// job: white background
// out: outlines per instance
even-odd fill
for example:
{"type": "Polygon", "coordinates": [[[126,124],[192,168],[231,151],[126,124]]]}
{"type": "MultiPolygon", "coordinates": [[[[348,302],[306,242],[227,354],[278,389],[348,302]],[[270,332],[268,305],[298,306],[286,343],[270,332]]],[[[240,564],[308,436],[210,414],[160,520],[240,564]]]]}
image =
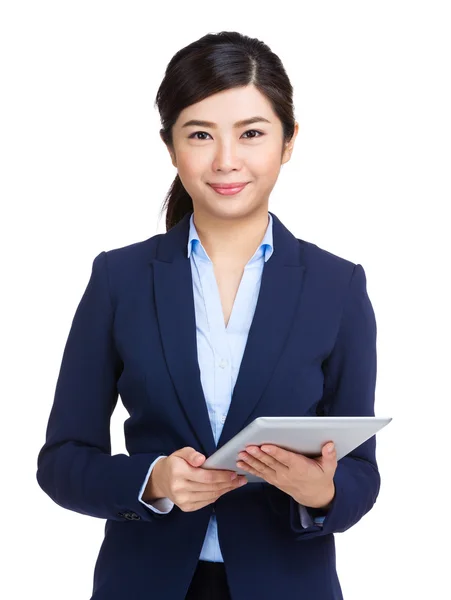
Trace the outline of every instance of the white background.
{"type": "MultiPolygon", "coordinates": [[[[349,531],[336,535],[338,573],[346,600],[416,598],[443,598],[449,590],[449,496],[444,489],[449,476],[450,361],[449,222],[451,145],[450,20],[448,1],[320,1],[288,3],[192,2],[179,6],[133,1],[13,1],[2,2],[0,16],[0,117],[2,306],[1,310],[2,392],[2,548],[4,552],[0,594],[1,598],[89,599],[94,566],[106,522],[64,510],[43,493],[36,481],[36,459],[44,438],[62,354],[74,312],[89,279],[93,258],[101,251],[123,246],[166,231],[159,210],[176,173],[159,135],[159,117],[153,102],[167,64],[177,50],[209,32],[233,29],[262,40],[282,59],[295,91],[295,110],[300,129],[291,161],[284,165],[270,199],[270,208],[297,236],[363,266],[378,325],[378,365],[376,416],[393,416],[393,422],[378,435],[377,456],[382,479],[381,493],[373,509],[349,531]]],[[[119,400],[111,425],[113,453],[126,452],[122,425],[128,415],[119,400]]]]}

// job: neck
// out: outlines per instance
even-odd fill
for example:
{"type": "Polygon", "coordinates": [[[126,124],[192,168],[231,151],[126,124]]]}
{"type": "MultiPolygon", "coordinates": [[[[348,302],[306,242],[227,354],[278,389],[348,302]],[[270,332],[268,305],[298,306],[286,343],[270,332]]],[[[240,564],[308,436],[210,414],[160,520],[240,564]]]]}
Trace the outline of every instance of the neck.
{"type": "Polygon", "coordinates": [[[201,242],[210,259],[216,264],[227,265],[245,265],[255,253],[265,234],[269,223],[269,217],[266,205],[264,210],[241,219],[230,219],[216,218],[198,211],[194,212],[193,220],[201,242]]]}

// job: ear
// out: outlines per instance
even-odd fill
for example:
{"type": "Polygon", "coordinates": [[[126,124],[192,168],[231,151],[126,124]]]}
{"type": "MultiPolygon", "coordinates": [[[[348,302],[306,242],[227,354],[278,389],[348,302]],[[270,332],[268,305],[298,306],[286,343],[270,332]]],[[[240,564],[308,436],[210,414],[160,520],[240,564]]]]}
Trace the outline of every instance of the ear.
{"type": "Polygon", "coordinates": [[[298,133],[299,129],[299,125],[297,121],[296,120],[292,138],[287,142],[285,149],[283,153],[282,161],[281,165],[289,161],[291,157],[291,155],[293,151],[294,143],[298,133]]]}
{"type": "Polygon", "coordinates": [[[166,143],[160,131],[160,137],[165,145],[170,155],[173,166],[177,168],[175,153],[173,151],[166,143]]]}

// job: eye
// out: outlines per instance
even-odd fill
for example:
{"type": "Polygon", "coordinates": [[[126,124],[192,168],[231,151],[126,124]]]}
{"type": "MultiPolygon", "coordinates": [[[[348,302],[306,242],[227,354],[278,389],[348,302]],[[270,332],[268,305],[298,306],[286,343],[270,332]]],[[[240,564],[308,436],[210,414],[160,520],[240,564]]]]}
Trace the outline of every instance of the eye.
{"type": "Polygon", "coordinates": [[[253,132],[258,134],[257,136],[253,136],[250,138],[246,138],[248,139],[252,139],[256,137],[261,137],[259,136],[265,135],[263,133],[257,130],[249,130],[244,133],[246,133],[253,132]]]}
{"type": "MultiPolygon", "coordinates": [[[[250,137],[245,138],[248,139],[252,139],[265,135],[263,132],[256,130],[248,130],[242,135],[244,135],[251,132],[254,133],[259,134],[256,136],[254,135],[250,137]]],[[[193,133],[189,136],[189,139],[196,139],[202,141],[206,138],[195,138],[198,134],[209,135],[208,133],[202,131],[198,131],[193,133]]]]}

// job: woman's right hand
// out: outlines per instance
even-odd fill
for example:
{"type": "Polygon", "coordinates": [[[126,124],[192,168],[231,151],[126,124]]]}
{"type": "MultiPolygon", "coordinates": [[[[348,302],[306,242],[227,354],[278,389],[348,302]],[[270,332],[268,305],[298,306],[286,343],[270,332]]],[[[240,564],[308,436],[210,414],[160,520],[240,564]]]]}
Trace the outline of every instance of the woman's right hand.
{"type": "Polygon", "coordinates": [[[170,455],[160,460],[155,464],[143,495],[143,500],[149,504],[159,498],[167,497],[184,512],[190,512],[198,510],[214,502],[222,495],[247,483],[246,476],[239,476],[233,471],[227,470],[203,469],[199,468],[207,458],[191,447],[185,447],[176,451],[170,455]]]}

